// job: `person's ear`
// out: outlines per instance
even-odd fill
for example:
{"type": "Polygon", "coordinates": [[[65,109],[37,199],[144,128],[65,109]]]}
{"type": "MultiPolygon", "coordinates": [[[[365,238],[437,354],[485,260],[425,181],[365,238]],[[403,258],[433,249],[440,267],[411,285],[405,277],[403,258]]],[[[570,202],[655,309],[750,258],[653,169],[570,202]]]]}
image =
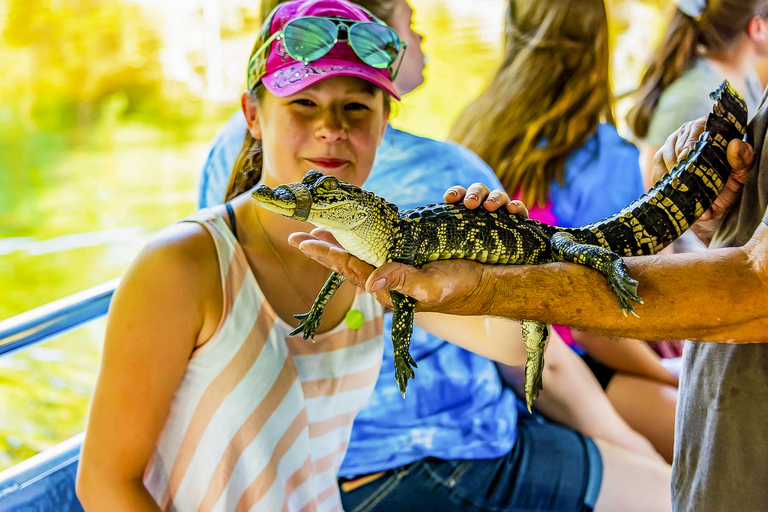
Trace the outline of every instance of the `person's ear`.
{"type": "Polygon", "coordinates": [[[254,98],[250,92],[246,91],[241,95],[241,107],[247,123],[249,131],[252,137],[259,140],[262,138],[262,134],[259,115],[259,102],[254,98]]]}
{"type": "Polygon", "coordinates": [[[750,39],[761,44],[768,42],[768,28],[766,20],[759,16],[753,16],[749,22],[747,28],[747,33],[750,39]]]}

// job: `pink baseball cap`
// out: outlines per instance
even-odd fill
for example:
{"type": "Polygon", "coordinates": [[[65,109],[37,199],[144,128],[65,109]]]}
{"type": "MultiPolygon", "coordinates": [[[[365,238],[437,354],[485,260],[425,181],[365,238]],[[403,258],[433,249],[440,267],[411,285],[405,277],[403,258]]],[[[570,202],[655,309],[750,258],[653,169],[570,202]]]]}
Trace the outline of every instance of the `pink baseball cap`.
{"type": "MultiPolygon", "coordinates": [[[[271,47],[262,52],[248,69],[248,87],[252,90],[260,81],[274,95],[280,97],[289,96],[325,79],[337,76],[350,76],[363,79],[379,87],[396,99],[401,99],[387,69],[377,69],[363,62],[355,53],[346,41],[338,41],[327,54],[316,60],[309,62],[296,61],[287,53],[281,37],[271,42],[271,47]]],[[[363,8],[346,0],[294,0],[279,4],[272,12],[265,22],[251,54],[252,59],[255,52],[259,50],[267,39],[293,19],[308,16],[341,18],[365,22],[380,21],[363,8]]]]}

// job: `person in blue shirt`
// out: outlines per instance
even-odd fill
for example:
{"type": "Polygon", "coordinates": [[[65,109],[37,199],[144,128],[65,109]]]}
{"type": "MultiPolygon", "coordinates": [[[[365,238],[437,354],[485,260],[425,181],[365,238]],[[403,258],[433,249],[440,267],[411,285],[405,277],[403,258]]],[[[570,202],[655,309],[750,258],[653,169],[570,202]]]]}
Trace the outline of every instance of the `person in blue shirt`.
{"type": "MultiPolygon", "coordinates": [[[[588,371],[555,334],[547,354],[544,392],[535,404],[537,410],[575,430],[552,424],[538,415],[528,415],[505,380],[515,383],[521,374],[516,368],[498,367],[493,362],[452,345],[415,327],[410,351],[419,365],[417,376],[409,385],[407,400],[403,400],[395,382],[390,337],[391,315],[385,316],[385,349],[381,372],[369,403],[356,417],[346,455],[339,474],[344,510],[485,510],[491,507],[501,510],[590,510],[597,505],[597,510],[668,510],[669,497],[669,468],[654,457],[652,446],[617,415],[588,371]],[[630,480],[635,483],[629,493],[625,486],[630,480]]],[[[419,137],[389,126],[379,147],[373,169],[363,187],[405,208],[442,201],[444,190],[452,184],[482,182],[500,186],[491,169],[476,154],[457,144],[419,137]]],[[[223,202],[231,170],[242,146],[246,125],[241,112],[231,117],[215,138],[199,180],[199,207],[204,208],[223,202]]],[[[392,26],[409,45],[395,86],[405,95],[421,83],[424,60],[420,48],[421,37],[411,30],[411,8],[405,0],[363,0],[359,2],[392,26]]]]}
{"type": "MultiPolygon", "coordinates": [[[[603,0],[587,0],[578,3],[547,1],[548,9],[528,0],[511,0],[506,17],[506,54],[493,79],[482,94],[464,110],[452,129],[449,138],[471,149],[493,168],[510,197],[521,198],[529,208],[531,217],[546,223],[566,227],[583,226],[614,214],[641,196],[645,191],[639,165],[637,148],[620,136],[613,122],[613,101],[609,80],[608,22],[603,0]]],[[[659,357],[648,344],[634,340],[610,341],[601,336],[554,326],[561,336],[579,352],[605,390],[614,407],[631,426],[650,440],[670,464],[673,454],[675,409],[677,398],[677,377],[662,365],[659,357]]]]}

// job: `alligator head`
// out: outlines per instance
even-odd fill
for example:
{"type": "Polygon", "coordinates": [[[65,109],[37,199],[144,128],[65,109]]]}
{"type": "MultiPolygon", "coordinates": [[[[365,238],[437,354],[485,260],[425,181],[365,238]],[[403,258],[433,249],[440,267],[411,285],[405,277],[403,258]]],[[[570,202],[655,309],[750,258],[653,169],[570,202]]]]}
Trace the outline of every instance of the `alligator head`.
{"type": "Polygon", "coordinates": [[[356,186],[315,170],[306,173],[301,182],[281,185],[273,189],[265,185],[260,185],[253,190],[251,194],[256,204],[278,214],[297,220],[306,221],[330,231],[343,247],[352,254],[376,266],[383,264],[388,256],[391,238],[399,220],[397,207],[383,199],[356,186]]]}

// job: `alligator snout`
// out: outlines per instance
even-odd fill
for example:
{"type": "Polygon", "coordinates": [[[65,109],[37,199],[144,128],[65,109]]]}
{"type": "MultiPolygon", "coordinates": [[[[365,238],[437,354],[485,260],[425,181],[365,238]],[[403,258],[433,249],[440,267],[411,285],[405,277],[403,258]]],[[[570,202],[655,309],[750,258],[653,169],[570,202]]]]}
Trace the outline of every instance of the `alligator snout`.
{"type": "Polygon", "coordinates": [[[280,185],[274,189],[262,184],[256,187],[251,194],[254,201],[259,205],[269,210],[287,217],[303,221],[307,220],[310,210],[312,202],[312,198],[306,186],[300,183],[293,183],[286,185],[280,185]]]}

